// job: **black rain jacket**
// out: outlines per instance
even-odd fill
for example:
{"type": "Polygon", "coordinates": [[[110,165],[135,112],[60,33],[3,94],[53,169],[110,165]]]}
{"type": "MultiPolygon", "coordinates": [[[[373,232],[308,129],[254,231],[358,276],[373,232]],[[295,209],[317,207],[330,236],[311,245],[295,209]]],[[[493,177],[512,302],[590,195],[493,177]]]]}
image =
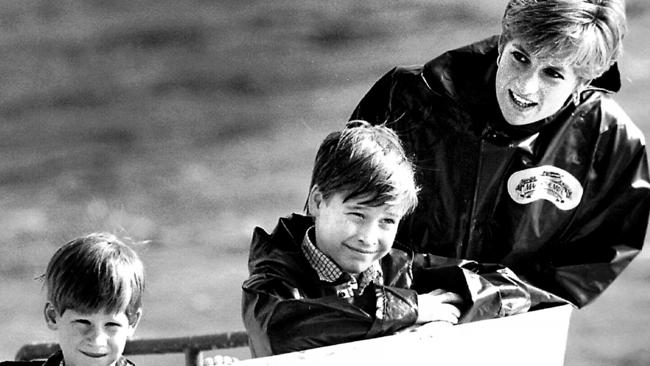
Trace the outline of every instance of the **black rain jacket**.
{"type": "Polygon", "coordinates": [[[508,269],[495,264],[479,264],[474,261],[448,261],[430,256],[414,256],[414,252],[395,242],[392,249],[381,261],[384,285],[370,284],[361,295],[350,298],[339,298],[339,283],[321,282],[318,275],[305,258],[300,247],[307,229],[315,224],[313,218],[295,214],[286,218],[281,218],[271,235],[259,227],[254,230],[248,265],[250,277],[243,283],[242,312],[243,321],[249,337],[249,347],[254,358],[388,335],[414,324],[418,316],[417,295],[440,289],[456,292],[464,298],[462,322],[516,314],[529,310],[504,300],[516,292],[520,295],[540,292],[535,288],[527,285],[508,269]]]}
{"type": "Polygon", "coordinates": [[[507,315],[506,309],[532,309],[566,301],[580,307],[596,299],[642,249],[650,209],[647,159],[643,134],[610,96],[620,88],[619,72],[615,65],[583,92],[577,106],[570,100],[553,116],[527,126],[510,126],[501,115],[494,91],[498,35],[474,44],[445,53],[422,66],[398,67],[385,74],[369,91],[352,114],[352,119],[363,119],[375,124],[385,123],[399,134],[408,152],[413,155],[422,189],[417,211],[402,222],[396,239],[424,255],[415,256],[417,261],[429,266],[470,260],[480,263],[497,263],[510,269],[499,276],[466,279],[473,298],[481,298],[487,289],[498,289],[501,306],[484,306],[477,318],[507,315]]]}
{"type": "Polygon", "coordinates": [[[350,298],[339,297],[338,283],[321,282],[317,273],[305,258],[301,249],[301,243],[308,228],[314,225],[313,218],[294,214],[288,218],[281,218],[275,230],[269,235],[259,227],[255,229],[250,250],[249,267],[250,276],[243,284],[242,310],[244,323],[249,337],[249,345],[253,357],[260,357],[386,335],[414,324],[417,318],[417,293],[409,288],[412,284],[411,267],[412,254],[395,248],[381,260],[385,286],[368,285],[361,296],[350,298]],[[377,297],[383,298],[382,307],[377,307],[377,297]]]}

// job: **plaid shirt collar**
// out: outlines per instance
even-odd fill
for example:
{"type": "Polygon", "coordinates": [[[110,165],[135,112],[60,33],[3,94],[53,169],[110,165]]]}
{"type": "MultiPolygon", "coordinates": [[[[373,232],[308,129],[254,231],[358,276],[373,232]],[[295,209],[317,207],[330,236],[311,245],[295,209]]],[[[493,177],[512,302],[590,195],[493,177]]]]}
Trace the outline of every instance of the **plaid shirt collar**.
{"type": "MultiPolygon", "coordinates": [[[[309,233],[314,231],[314,225],[306,231],[302,242],[301,249],[307,260],[318,275],[320,280],[325,282],[332,283],[340,279],[345,273],[339,266],[312,243],[309,233]]],[[[348,282],[351,288],[356,290],[360,295],[363,291],[371,282],[379,284],[383,283],[383,275],[379,261],[375,261],[369,268],[358,275],[359,276],[349,274],[349,278],[348,282]]]]}

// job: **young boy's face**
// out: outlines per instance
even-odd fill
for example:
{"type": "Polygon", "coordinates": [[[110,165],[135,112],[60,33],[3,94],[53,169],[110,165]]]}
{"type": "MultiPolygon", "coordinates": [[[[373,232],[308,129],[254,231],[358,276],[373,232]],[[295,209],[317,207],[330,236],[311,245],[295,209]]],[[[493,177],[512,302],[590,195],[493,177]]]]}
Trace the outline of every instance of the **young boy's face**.
{"type": "Polygon", "coordinates": [[[113,366],[122,355],[127,338],[132,335],[137,325],[137,320],[130,324],[128,318],[124,312],[116,314],[107,314],[101,312],[86,314],[68,308],[61,315],[52,307],[48,310],[49,303],[45,310],[45,317],[49,328],[56,331],[66,366],[113,366]],[[48,315],[48,311],[53,312],[48,315]]]}
{"type": "Polygon", "coordinates": [[[310,212],[315,218],[315,244],[322,252],[338,264],[342,270],[351,273],[360,273],[367,269],[375,262],[387,254],[391,248],[397,231],[398,223],[403,215],[402,208],[386,204],[374,207],[362,204],[363,199],[356,198],[343,202],[344,195],[340,193],[335,194],[325,200],[316,187],[310,195],[310,212]]]}

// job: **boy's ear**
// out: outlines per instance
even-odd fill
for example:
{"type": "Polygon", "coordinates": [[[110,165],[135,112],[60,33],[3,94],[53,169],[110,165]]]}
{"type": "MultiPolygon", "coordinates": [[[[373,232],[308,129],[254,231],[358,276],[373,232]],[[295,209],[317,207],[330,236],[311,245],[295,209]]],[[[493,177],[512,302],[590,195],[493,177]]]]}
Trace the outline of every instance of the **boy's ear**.
{"type": "Polygon", "coordinates": [[[312,216],[318,216],[320,207],[323,203],[324,198],[322,193],[317,185],[314,185],[311,190],[309,194],[308,201],[309,214],[312,216]]]}
{"type": "Polygon", "coordinates": [[[142,315],[142,308],[139,308],[132,317],[134,318],[129,320],[130,325],[129,323],[128,337],[134,336],[133,335],[141,319],[142,315]]]}
{"type": "Polygon", "coordinates": [[[44,307],[44,316],[46,323],[47,327],[52,330],[57,330],[58,326],[57,322],[58,320],[58,316],[57,312],[55,308],[51,302],[46,302],[45,306],[44,307]]]}

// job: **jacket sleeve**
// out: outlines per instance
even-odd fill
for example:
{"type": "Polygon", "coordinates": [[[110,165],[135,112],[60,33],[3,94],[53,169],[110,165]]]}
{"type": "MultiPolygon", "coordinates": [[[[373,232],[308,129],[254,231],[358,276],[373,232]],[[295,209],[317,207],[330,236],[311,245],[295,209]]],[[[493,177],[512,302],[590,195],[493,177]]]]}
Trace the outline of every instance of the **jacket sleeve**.
{"type": "Polygon", "coordinates": [[[380,286],[369,288],[364,291],[365,301],[372,303],[375,311],[368,312],[347,299],[339,298],[335,295],[316,298],[306,298],[300,289],[279,276],[268,274],[255,274],[245,281],[243,287],[243,318],[249,337],[253,357],[260,357],[364,339],[389,334],[413,324],[417,318],[417,296],[414,290],[380,286]]]}
{"type": "Polygon", "coordinates": [[[438,288],[457,293],[462,296],[465,301],[461,323],[514,315],[528,311],[535,307],[567,304],[567,301],[549,292],[532,285],[523,280],[510,269],[502,265],[494,263],[480,263],[475,261],[451,258],[421,253],[415,255],[413,267],[414,278],[413,289],[420,293],[428,292],[438,288]]]}

